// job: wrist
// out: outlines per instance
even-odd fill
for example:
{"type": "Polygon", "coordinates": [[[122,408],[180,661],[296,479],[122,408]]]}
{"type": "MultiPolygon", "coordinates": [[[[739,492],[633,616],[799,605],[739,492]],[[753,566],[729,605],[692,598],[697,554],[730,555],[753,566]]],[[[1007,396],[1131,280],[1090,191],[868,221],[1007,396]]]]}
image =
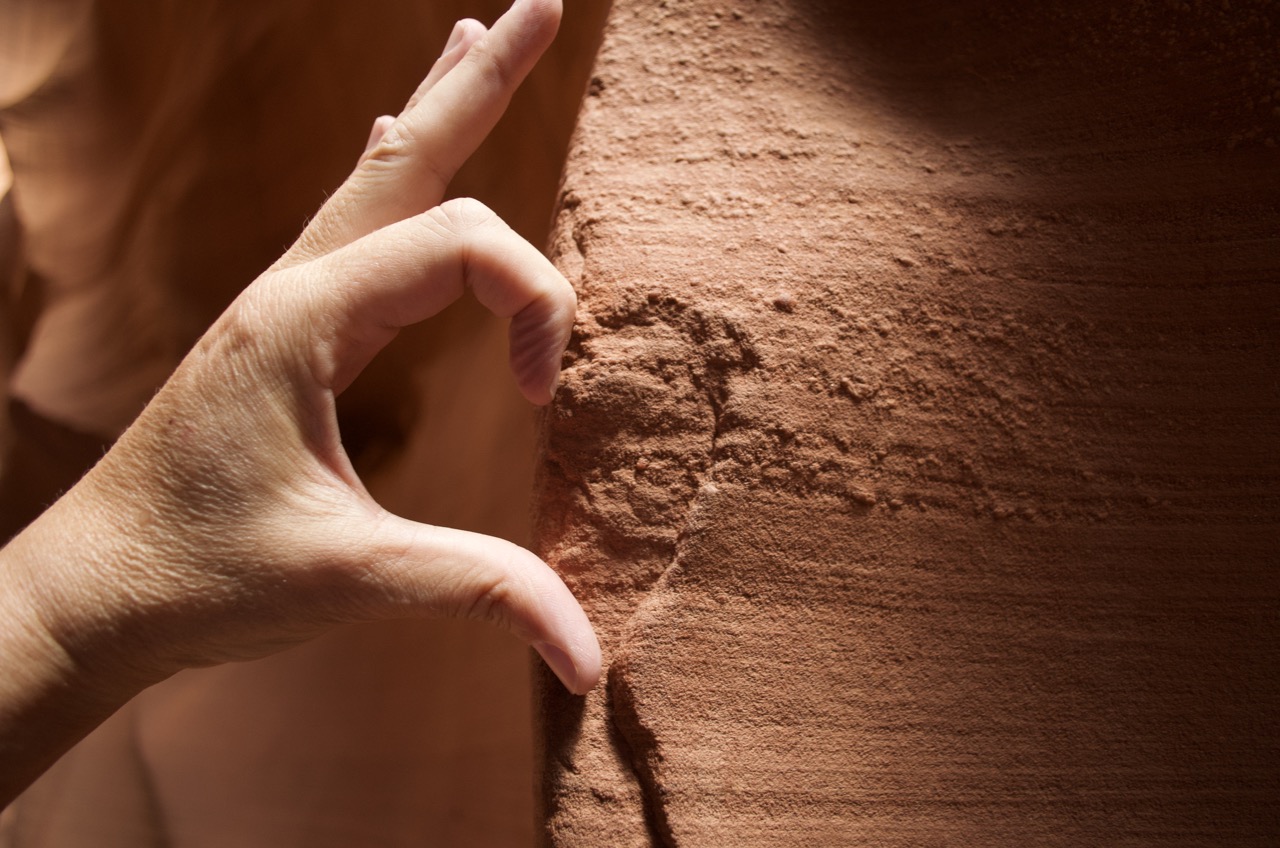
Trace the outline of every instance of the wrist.
{"type": "Polygon", "coordinates": [[[141,677],[103,659],[102,653],[85,648],[78,656],[67,639],[78,631],[68,610],[56,607],[57,596],[48,590],[61,579],[64,567],[77,565],[66,561],[66,548],[87,549],[88,545],[65,527],[51,528],[42,516],[0,552],[0,807],[4,806],[72,746],[148,684],[141,677]]]}
{"type": "Polygon", "coordinates": [[[72,729],[80,723],[68,711],[79,711],[74,694],[76,686],[74,665],[44,628],[40,616],[31,605],[31,597],[11,568],[14,559],[7,548],[0,552],[0,764],[0,806],[5,805],[41,773],[79,737],[72,729]]]}
{"type": "Polygon", "coordinates": [[[111,492],[92,472],[0,551],[0,808],[77,742],[141,690],[178,670],[160,662],[144,632],[145,590],[130,575],[149,559],[142,522],[136,514],[136,493],[111,492]]]}
{"type": "Polygon", "coordinates": [[[158,602],[149,577],[167,570],[152,550],[150,521],[139,512],[142,493],[103,485],[98,466],[57,501],[4,549],[4,588],[16,598],[47,653],[74,676],[79,691],[98,700],[124,700],[179,669],[163,667],[146,632],[146,611],[158,602]]]}

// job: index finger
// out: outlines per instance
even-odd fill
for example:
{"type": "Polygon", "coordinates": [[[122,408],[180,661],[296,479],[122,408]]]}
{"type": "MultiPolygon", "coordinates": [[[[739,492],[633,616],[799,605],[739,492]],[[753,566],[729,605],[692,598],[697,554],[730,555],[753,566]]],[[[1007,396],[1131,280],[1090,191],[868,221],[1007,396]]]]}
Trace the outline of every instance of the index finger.
{"type": "Polygon", "coordinates": [[[498,122],[516,89],[556,35],[561,13],[561,0],[518,0],[447,74],[423,93],[419,92],[371,152],[317,214],[281,264],[296,264],[336,250],[385,226],[423,212],[439,204],[452,177],[498,122]]]}

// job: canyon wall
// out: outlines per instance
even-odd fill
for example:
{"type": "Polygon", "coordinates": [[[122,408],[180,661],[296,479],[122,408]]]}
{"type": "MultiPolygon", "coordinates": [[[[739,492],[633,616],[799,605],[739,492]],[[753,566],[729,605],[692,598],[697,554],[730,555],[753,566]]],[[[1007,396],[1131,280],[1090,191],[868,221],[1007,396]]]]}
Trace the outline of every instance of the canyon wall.
{"type": "MultiPolygon", "coordinates": [[[[0,819],[0,845],[261,845],[639,845],[1268,845],[1280,830],[1280,574],[1280,415],[1280,12],[1274,2],[1049,3],[793,0],[566,1],[565,29],[493,138],[456,182],[539,243],[559,194],[550,250],[580,292],[581,314],[557,403],[540,422],[534,546],[563,573],[598,625],[610,664],[605,685],[579,700],[536,671],[538,752],[529,737],[527,653],[512,640],[473,624],[419,622],[352,628],[265,661],[192,672],[144,694],[69,755],[0,819]],[[556,188],[575,117],[581,122],[556,188]]],[[[9,401],[0,422],[0,534],[15,532],[101,453],[218,311],[276,255],[353,163],[375,114],[397,110],[461,15],[493,19],[502,1],[406,3],[23,0],[0,5],[0,136],[13,162],[13,189],[0,200],[0,366],[9,401]]],[[[463,304],[401,339],[343,399],[343,438],[377,499],[407,517],[525,539],[533,424],[506,376],[502,326],[463,304]]]]}
{"type": "Polygon", "coordinates": [[[606,644],[607,685],[578,700],[541,674],[544,842],[554,846],[943,845],[1267,845],[1280,834],[1280,655],[1277,496],[1280,492],[1280,73],[1276,3],[1052,3],[799,0],[616,0],[567,166],[552,251],[580,294],[580,319],[557,402],[544,420],[535,543],[586,604],[606,644]]]}

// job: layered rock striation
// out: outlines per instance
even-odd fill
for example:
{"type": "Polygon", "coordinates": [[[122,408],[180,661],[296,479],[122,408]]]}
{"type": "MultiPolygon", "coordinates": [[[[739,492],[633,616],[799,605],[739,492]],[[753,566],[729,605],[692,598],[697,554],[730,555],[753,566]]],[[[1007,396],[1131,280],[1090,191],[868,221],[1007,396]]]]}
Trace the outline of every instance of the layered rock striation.
{"type": "Polygon", "coordinates": [[[536,548],[558,568],[593,615],[607,649],[607,685],[581,700],[542,677],[544,839],[552,846],[1266,844],[1280,829],[1280,655],[1277,496],[1280,492],[1280,161],[1275,4],[855,3],[828,0],[616,0],[565,175],[552,253],[580,292],[581,314],[557,402],[545,419],[536,548]]]}

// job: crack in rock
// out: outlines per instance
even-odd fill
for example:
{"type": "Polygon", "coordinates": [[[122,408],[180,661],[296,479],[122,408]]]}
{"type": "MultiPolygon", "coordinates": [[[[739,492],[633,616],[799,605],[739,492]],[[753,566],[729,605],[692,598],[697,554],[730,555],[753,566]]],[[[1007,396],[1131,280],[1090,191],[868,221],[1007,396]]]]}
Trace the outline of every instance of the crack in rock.
{"type": "MultiPolygon", "coordinates": [[[[696,527],[695,516],[699,499],[715,492],[713,480],[716,465],[719,460],[719,444],[724,425],[724,408],[728,393],[728,379],[731,372],[749,370],[759,365],[757,357],[735,326],[725,320],[721,339],[730,340],[730,349],[715,341],[709,345],[709,356],[701,362],[701,369],[690,365],[690,376],[694,385],[705,393],[712,417],[704,472],[695,476],[697,484],[686,503],[682,525],[677,533],[670,562],[649,588],[629,620],[617,654],[609,670],[607,711],[613,735],[620,752],[635,776],[641,792],[644,816],[652,845],[662,848],[674,848],[677,844],[667,812],[668,790],[661,780],[660,768],[663,758],[658,737],[642,718],[632,672],[634,635],[638,621],[655,613],[674,571],[680,563],[683,544],[696,527]]],[[[704,330],[707,325],[704,316],[694,312],[694,326],[704,330]]]]}

